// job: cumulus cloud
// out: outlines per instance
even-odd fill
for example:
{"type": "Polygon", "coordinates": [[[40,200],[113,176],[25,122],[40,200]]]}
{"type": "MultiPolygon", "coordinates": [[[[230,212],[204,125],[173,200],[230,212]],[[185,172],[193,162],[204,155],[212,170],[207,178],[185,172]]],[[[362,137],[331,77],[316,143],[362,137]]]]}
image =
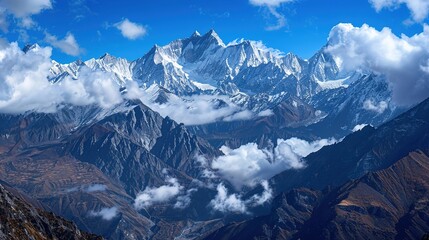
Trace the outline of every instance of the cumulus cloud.
{"type": "Polygon", "coordinates": [[[25,53],[19,47],[16,43],[0,42],[0,112],[11,113],[20,113],[31,110],[42,112],[54,112],[65,104],[84,105],[96,104],[102,107],[107,108],[119,103],[123,100],[113,74],[99,71],[92,71],[88,68],[84,67],[77,81],[67,76],[60,84],[52,84],[47,80],[52,63],[50,58],[52,49],[48,47],[45,48],[37,47],[25,53]]]}
{"type": "Polygon", "coordinates": [[[148,187],[142,192],[138,194],[136,198],[134,203],[134,207],[139,210],[149,207],[155,204],[167,202],[175,198],[182,192],[183,188],[179,183],[176,178],[167,177],[166,184],[159,187],[148,187]]]}
{"type": "Polygon", "coordinates": [[[372,111],[380,114],[384,112],[388,107],[388,105],[386,101],[381,101],[378,103],[377,103],[370,99],[367,99],[364,103],[363,108],[366,110],[372,111]]]}
{"type": "Polygon", "coordinates": [[[220,150],[225,154],[213,160],[211,167],[224,179],[228,180],[236,189],[240,189],[244,186],[253,187],[263,180],[268,179],[281,172],[288,169],[298,169],[305,166],[301,159],[311,153],[319,150],[324,146],[337,142],[333,139],[324,139],[312,142],[308,142],[297,138],[286,139],[288,140],[277,139],[277,146],[273,149],[261,149],[254,143],[243,145],[236,149],[232,149],[223,145],[220,150]]]}
{"type": "Polygon", "coordinates": [[[392,33],[391,29],[385,27],[380,31],[365,24],[361,27],[355,27],[351,24],[341,23],[332,29],[329,36],[329,44],[326,50],[332,54],[342,69],[348,70],[363,69],[370,69],[378,73],[385,75],[392,91],[392,101],[398,105],[407,106],[418,103],[429,97],[429,26],[425,24],[423,32],[410,37],[403,35],[399,37],[392,33]]]}
{"type": "Polygon", "coordinates": [[[412,16],[413,20],[417,22],[421,22],[425,19],[426,19],[429,13],[429,1],[425,0],[369,0],[369,1],[372,5],[378,12],[385,8],[390,8],[388,9],[397,8],[404,3],[410,11],[412,16]]]}
{"type": "Polygon", "coordinates": [[[132,22],[127,19],[124,19],[124,20],[113,25],[122,33],[123,37],[133,40],[137,39],[146,35],[147,31],[145,27],[139,24],[132,22]]]}
{"type": "Polygon", "coordinates": [[[94,217],[100,217],[104,220],[109,221],[115,218],[119,213],[118,208],[116,207],[113,207],[109,208],[103,208],[98,211],[91,211],[89,212],[89,216],[94,217]]]}
{"type": "Polygon", "coordinates": [[[262,181],[261,184],[264,190],[260,195],[255,194],[247,200],[243,200],[241,195],[236,193],[229,194],[227,189],[223,183],[220,183],[217,187],[217,194],[214,199],[210,201],[209,205],[213,210],[218,211],[224,213],[230,212],[239,213],[243,213],[248,214],[248,206],[258,206],[264,204],[272,199],[272,190],[269,186],[268,181],[262,181]]]}
{"type": "Polygon", "coordinates": [[[16,18],[20,21],[20,25],[24,27],[30,27],[34,25],[34,23],[30,16],[38,14],[44,10],[52,8],[52,0],[0,0],[0,12],[2,12],[3,17],[0,17],[0,25],[3,31],[7,31],[6,15],[10,14],[16,18]]]}
{"type": "Polygon", "coordinates": [[[47,32],[44,40],[50,44],[54,47],[59,49],[63,52],[67,54],[72,56],[76,56],[80,55],[83,51],[80,47],[75,38],[73,34],[69,32],[63,39],[59,39],[55,36],[52,35],[48,33],[47,32]]]}
{"type": "Polygon", "coordinates": [[[265,29],[269,31],[278,30],[282,28],[286,25],[286,19],[282,14],[278,12],[278,6],[279,8],[281,4],[293,2],[293,0],[249,0],[249,3],[255,6],[266,7],[270,13],[274,18],[276,18],[277,23],[275,25],[269,26],[265,29]]]}
{"type": "Polygon", "coordinates": [[[232,212],[245,213],[247,212],[247,208],[243,200],[241,200],[241,196],[237,194],[233,193],[234,194],[228,194],[228,191],[226,187],[222,183],[217,186],[217,194],[213,200],[212,199],[209,205],[214,209],[214,210],[222,212],[232,212]]]}

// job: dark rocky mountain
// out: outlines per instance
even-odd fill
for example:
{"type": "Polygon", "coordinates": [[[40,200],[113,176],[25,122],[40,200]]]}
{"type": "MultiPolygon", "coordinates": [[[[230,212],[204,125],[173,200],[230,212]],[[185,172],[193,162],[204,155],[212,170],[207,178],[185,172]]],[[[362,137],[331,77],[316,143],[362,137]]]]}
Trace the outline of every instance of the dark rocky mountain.
{"type": "Polygon", "coordinates": [[[358,179],[350,181],[340,187],[333,190],[326,189],[322,192],[301,188],[279,195],[274,201],[272,210],[269,215],[255,218],[251,220],[226,226],[204,239],[342,239],[420,239],[429,229],[429,177],[427,173],[429,169],[429,157],[421,151],[411,152],[411,153],[386,169],[369,173],[358,179]]]}
{"type": "Polygon", "coordinates": [[[55,113],[48,114],[40,113],[32,113],[20,115],[2,115],[0,158],[0,172],[3,179],[14,187],[32,196],[50,208],[55,213],[76,223],[81,229],[92,232],[111,239],[145,239],[157,236],[161,238],[165,237],[171,227],[181,230],[178,226],[189,224],[194,220],[205,219],[210,215],[207,211],[206,206],[215,193],[211,190],[202,190],[195,193],[193,197],[201,200],[205,203],[190,207],[190,211],[177,218],[171,213],[179,213],[184,211],[173,209],[174,202],[166,203],[160,208],[148,209],[138,212],[133,205],[136,195],[147,187],[158,187],[166,184],[167,176],[175,178],[186,189],[195,180],[191,177],[200,174],[197,167],[195,155],[218,155],[219,151],[214,149],[204,140],[192,134],[182,125],[176,123],[170,119],[165,119],[138,101],[130,101],[108,111],[94,108],[83,111],[79,108],[65,108],[55,113]],[[105,219],[99,213],[103,211],[113,211],[112,216],[105,219]]]}
{"type": "Polygon", "coordinates": [[[375,129],[369,126],[348,136],[342,141],[336,144],[325,147],[319,151],[308,156],[305,160],[307,167],[301,170],[288,170],[274,177],[271,181],[276,184],[279,192],[287,191],[294,187],[308,187],[318,189],[322,189],[327,186],[338,186],[350,179],[356,179],[369,172],[387,168],[397,161],[411,152],[419,149],[427,153],[429,150],[429,100],[427,100],[412,109],[392,120],[375,129]]]}
{"type": "Polygon", "coordinates": [[[276,176],[270,181],[280,195],[274,201],[269,215],[226,226],[213,233],[207,239],[318,239],[420,239],[429,229],[429,181],[427,173],[429,169],[429,98],[414,108],[376,129],[367,127],[345,138],[342,142],[323,148],[305,159],[307,167],[301,170],[288,170],[276,176]]]}
{"type": "Polygon", "coordinates": [[[37,240],[48,239],[86,240],[93,240],[102,239],[104,238],[81,231],[77,228],[75,224],[60,217],[33,206],[28,202],[14,190],[0,183],[0,239],[4,240],[11,239],[17,239],[28,240],[33,239],[37,240]]]}

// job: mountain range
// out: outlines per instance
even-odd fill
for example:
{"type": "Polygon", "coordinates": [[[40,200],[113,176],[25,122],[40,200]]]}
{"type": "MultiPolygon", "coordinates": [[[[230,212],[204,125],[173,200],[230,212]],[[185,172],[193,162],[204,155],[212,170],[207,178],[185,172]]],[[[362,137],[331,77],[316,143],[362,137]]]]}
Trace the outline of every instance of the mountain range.
{"type": "MultiPolygon", "coordinates": [[[[429,189],[427,174],[429,167],[429,100],[415,106],[401,106],[392,101],[392,94],[385,76],[365,69],[344,72],[325,46],[310,59],[303,59],[291,53],[285,54],[254,41],[240,40],[225,44],[214,30],[202,35],[196,32],[187,38],[176,40],[163,47],[155,46],[141,58],[131,61],[106,54],[99,58],[63,64],[53,61],[47,81],[56,86],[87,78],[89,72],[100,72],[112,77],[125,100],[112,106],[63,104],[54,111],[33,111],[0,114],[0,179],[11,188],[33,198],[25,204],[25,209],[42,208],[73,222],[81,231],[90,232],[108,239],[382,239],[419,239],[429,231],[429,217],[428,213],[429,189]]],[[[22,50],[27,53],[40,51],[41,46],[31,45],[22,50]]],[[[79,233],[70,223],[61,223],[79,233]]]]}

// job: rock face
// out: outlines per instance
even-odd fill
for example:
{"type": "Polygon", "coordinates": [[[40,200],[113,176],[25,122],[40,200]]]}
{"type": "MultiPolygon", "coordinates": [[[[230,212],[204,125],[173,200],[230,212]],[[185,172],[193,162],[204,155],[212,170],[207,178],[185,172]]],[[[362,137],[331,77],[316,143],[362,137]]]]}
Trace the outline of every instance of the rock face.
{"type": "Polygon", "coordinates": [[[23,239],[21,240],[30,239],[41,240],[45,239],[90,240],[104,239],[98,236],[81,231],[77,228],[75,224],[53,214],[34,207],[28,203],[22,198],[9,191],[4,185],[0,184],[0,239],[23,239]]]}

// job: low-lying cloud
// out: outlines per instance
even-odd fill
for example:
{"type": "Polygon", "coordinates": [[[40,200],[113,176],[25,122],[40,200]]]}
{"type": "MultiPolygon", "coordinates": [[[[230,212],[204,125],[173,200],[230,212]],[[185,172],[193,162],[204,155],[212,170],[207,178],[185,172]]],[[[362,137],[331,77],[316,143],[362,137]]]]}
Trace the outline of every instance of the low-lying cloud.
{"type": "Polygon", "coordinates": [[[388,107],[388,103],[385,101],[381,101],[377,103],[370,99],[369,99],[365,101],[363,107],[364,109],[375,112],[380,114],[384,112],[388,107]]]}
{"type": "Polygon", "coordinates": [[[109,221],[115,218],[119,213],[118,208],[116,207],[113,207],[109,208],[103,208],[98,211],[91,211],[89,212],[89,216],[94,217],[100,217],[104,220],[109,221]]]}
{"type": "MultiPolygon", "coordinates": [[[[158,187],[148,187],[142,192],[138,194],[134,202],[134,207],[139,210],[149,207],[155,204],[165,203],[170,201],[174,199],[180,195],[183,191],[184,187],[180,185],[177,179],[169,177],[166,180],[166,184],[158,187]]],[[[180,203],[177,203],[177,208],[181,208],[189,204],[186,195],[180,199],[180,203]]]]}
{"type": "MultiPolygon", "coordinates": [[[[247,120],[258,116],[258,115],[249,110],[243,108],[232,102],[227,96],[219,95],[215,96],[209,95],[197,95],[178,97],[172,94],[168,94],[170,99],[165,103],[158,103],[153,101],[156,96],[156,90],[152,89],[157,87],[153,86],[145,90],[140,89],[135,82],[129,82],[127,86],[128,91],[127,96],[129,98],[139,99],[146,105],[155,111],[159,113],[164,117],[168,116],[177,122],[183,123],[186,125],[198,125],[212,123],[220,121],[228,121],[247,120]]],[[[269,110],[264,112],[265,115],[270,114],[269,110]]]]}
{"type": "Polygon", "coordinates": [[[84,191],[89,193],[96,192],[100,192],[105,191],[107,190],[107,186],[103,184],[92,184],[94,185],[90,185],[85,188],[84,187],[84,191]]]}
{"type": "Polygon", "coordinates": [[[251,207],[262,205],[272,199],[272,190],[269,186],[268,181],[262,181],[261,184],[264,190],[260,195],[255,194],[247,200],[243,200],[241,195],[236,193],[229,194],[227,189],[223,183],[220,183],[217,187],[217,194],[213,200],[208,204],[213,210],[225,213],[231,212],[236,213],[241,213],[248,214],[248,206],[253,206],[251,207]]]}
{"type": "Polygon", "coordinates": [[[236,189],[240,189],[244,186],[253,187],[263,180],[266,180],[283,171],[289,169],[296,169],[303,168],[305,165],[301,159],[311,153],[319,150],[324,146],[335,143],[336,139],[322,139],[317,141],[311,142],[296,138],[291,138],[286,140],[282,139],[277,139],[277,146],[274,148],[269,148],[261,149],[254,143],[243,145],[236,149],[232,149],[223,145],[220,150],[225,154],[213,160],[211,167],[220,177],[230,182],[236,189]]]}
{"type": "Polygon", "coordinates": [[[429,97],[429,26],[424,24],[422,33],[409,37],[405,35],[397,36],[388,28],[384,28],[380,31],[365,24],[360,27],[356,27],[351,24],[341,23],[333,28],[330,33],[327,51],[332,54],[343,70],[369,69],[377,73],[385,75],[392,91],[392,98],[393,102],[401,106],[409,106],[420,102],[429,97]]]}

